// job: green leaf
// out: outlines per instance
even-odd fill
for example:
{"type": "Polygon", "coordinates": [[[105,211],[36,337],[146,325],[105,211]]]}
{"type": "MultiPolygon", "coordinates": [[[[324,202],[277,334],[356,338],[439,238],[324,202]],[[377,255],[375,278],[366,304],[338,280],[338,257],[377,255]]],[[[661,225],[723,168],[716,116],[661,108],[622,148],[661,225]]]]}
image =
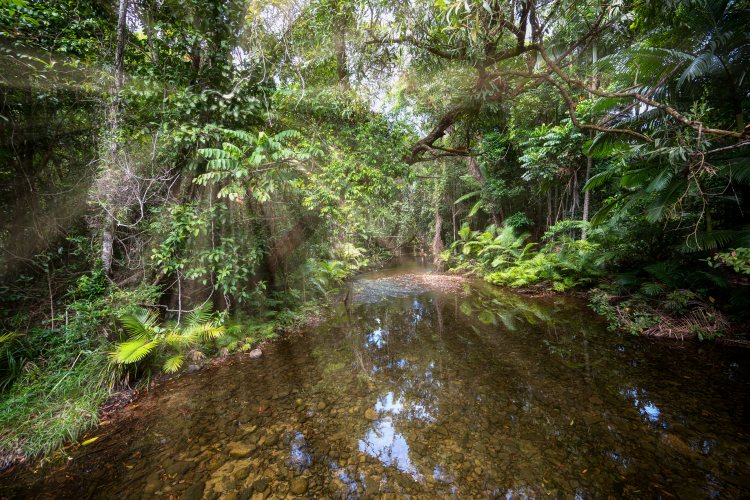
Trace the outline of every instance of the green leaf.
{"type": "Polygon", "coordinates": [[[179,370],[182,365],[184,361],[184,356],[178,354],[171,357],[167,359],[163,365],[163,368],[166,373],[174,373],[179,370]]]}
{"type": "Polygon", "coordinates": [[[481,194],[482,190],[478,190],[467,194],[461,197],[454,202],[454,204],[457,204],[467,199],[477,195],[481,194]]]}
{"type": "Polygon", "coordinates": [[[467,217],[472,217],[481,207],[482,201],[480,200],[475,204],[469,213],[467,217]]]}

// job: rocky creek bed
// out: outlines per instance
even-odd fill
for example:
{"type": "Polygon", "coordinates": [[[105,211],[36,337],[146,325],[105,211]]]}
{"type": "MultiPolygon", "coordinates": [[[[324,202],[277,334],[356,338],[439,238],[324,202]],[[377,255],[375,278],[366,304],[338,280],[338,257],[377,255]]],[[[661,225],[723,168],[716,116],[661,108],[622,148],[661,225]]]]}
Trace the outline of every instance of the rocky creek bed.
{"type": "Polygon", "coordinates": [[[0,479],[0,495],[5,498],[248,500],[300,498],[372,499],[433,498],[681,498],[747,498],[750,494],[750,452],[746,353],[713,346],[689,347],[611,333],[583,303],[558,297],[529,298],[467,280],[439,282],[417,261],[402,262],[393,269],[360,276],[354,283],[351,307],[339,307],[328,322],[304,334],[291,336],[266,348],[261,359],[237,359],[158,386],[108,424],[95,429],[86,438],[98,437],[89,445],[70,448],[70,460],[11,472],[0,479]]]}

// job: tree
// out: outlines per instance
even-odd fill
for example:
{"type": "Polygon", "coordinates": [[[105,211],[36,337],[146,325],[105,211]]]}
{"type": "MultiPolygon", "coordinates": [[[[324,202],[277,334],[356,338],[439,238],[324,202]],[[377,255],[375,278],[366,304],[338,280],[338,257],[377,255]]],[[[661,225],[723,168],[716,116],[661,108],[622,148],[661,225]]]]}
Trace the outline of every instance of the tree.
{"type": "Polygon", "coordinates": [[[408,46],[413,54],[426,55],[476,73],[468,86],[469,90],[460,101],[444,111],[430,132],[412,146],[404,161],[410,164],[434,158],[468,154],[449,150],[436,144],[457,121],[475,116],[483,109],[517,97],[544,84],[551,86],[565,102],[571,122],[579,129],[626,135],[651,144],[653,137],[631,129],[613,127],[616,118],[637,105],[614,110],[596,123],[583,123],[576,114],[576,94],[585,92],[600,98],[630,100],[638,105],[659,109],[678,125],[718,137],[742,138],[744,133],[710,126],[687,117],[673,106],[654,100],[654,92],[670,79],[684,62],[676,52],[663,58],[661,70],[650,88],[644,90],[628,87],[603,90],[566,72],[564,68],[580,60],[600,37],[625,23],[631,9],[626,5],[591,5],[580,2],[566,8],[560,3],[529,0],[508,4],[497,2],[439,2],[434,5],[419,3],[408,15],[389,26],[381,26],[367,43],[379,50],[396,45],[408,46]],[[573,23],[585,26],[583,34],[566,43],[565,38],[573,23]]]}

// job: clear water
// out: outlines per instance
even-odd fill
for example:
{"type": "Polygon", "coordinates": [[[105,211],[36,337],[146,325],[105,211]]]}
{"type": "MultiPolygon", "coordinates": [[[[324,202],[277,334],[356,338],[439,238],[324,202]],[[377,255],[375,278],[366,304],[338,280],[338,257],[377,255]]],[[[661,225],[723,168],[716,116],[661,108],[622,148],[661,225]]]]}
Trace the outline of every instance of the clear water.
{"type": "Polygon", "coordinates": [[[354,279],[349,309],[340,304],[324,325],[268,346],[259,360],[240,359],[158,386],[114,422],[89,434],[101,436],[64,463],[3,478],[0,494],[6,498],[223,499],[299,498],[294,492],[304,491],[302,498],[527,498],[564,499],[677,498],[749,498],[750,473],[747,354],[719,347],[664,343],[610,332],[585,303],[567,298],[533,298],[494,288],[479,282],[435,279],[418,259],[403,259],[391,268],[354,279]]]}

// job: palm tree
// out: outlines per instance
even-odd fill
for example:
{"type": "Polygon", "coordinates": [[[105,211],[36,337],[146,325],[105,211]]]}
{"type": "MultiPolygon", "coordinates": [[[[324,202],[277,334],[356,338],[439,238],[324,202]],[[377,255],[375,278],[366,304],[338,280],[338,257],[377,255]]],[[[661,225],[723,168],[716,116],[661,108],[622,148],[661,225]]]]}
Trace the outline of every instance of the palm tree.
{"type": "Polygon", "coordinates": [[[186,356],[196,359],[202,358],[203,354],[195,347],[198,342],[218,338],[224,335],[225,327],[217,324],[212,318],[212,307],[208,305],[201,309],[196,309],[187,316],[184,326],[164,327],[158,326],[158,314],[153,310],[142,308],[138,309],[131,314],[119,318],[125,330],[129,335],[129,339],[125,342],[116,344],[115,350],[110,353],[110,359],[117,364],[128,364],[137,363],[149,358],[154,357],[166,350],[172,351],[161,367],[168,373],[176,372],[183,364],[186,356]]]}
{"type": "Polygon", "coordinates": [[[750,62],[750,9],[735,8],[736,2],[728,0],[714,0],[706,3],[703,8],[692,10],[685,20],[688,29],[697,34],[702,42],[694,58],[683,72],[677,83],[678,90],[686,90],[693,99],[707,86],[717,89],[727,89],[716,93],[720,99],[730,98],[738,131],[742,131],[744,127],[742,108],[742,101],[747,91],[747,75],[750,62]]]}
{"type": "MultiPolygon", "coordinates": [[[[592,217],[592,227],[601,224],[608,218],[615,220],[636,207],[645,210],[646,219],[653,223],[682,212],[685,205],[694,204],[699,207],[700,215],[683,250],[713,249],[748,236],[748,231],[716,231],[711,208],[724,189],[712,188],[720,180],[746,186],[750,183],[750,157],[738,155],[734,149],[726,156],[711,154],[720,144],[716,138],[696,130],[681,130],[670,115],[657,107],[645,108],[623,99],[598,99],[594,107],[607,113],[600,122],[616,123],[618,127],[646,133],[658,139],[652,144],[624,144],[613,136],[601,135],[594,140],[590,153],[596,157],[615,157],[607,169],[591,178],[584,189],[588,190],[609,181],[617,181],[622,191],[592,217]]],[[[694,34],[693,38],[681,42],[678,46],[698,48],[690,53],[644,45],[630,48],[604,58],[597,68],[622,84],[637,85],[641,94],[654,95],[654,101],[667,102],[698,121],[721,112],[720,105],[729,98],[738,129],[743,128],[741,103],[748,93],[747,69],[750,65],[750,10],[738,8],[730,0],[713,0],[691,6],[677,15],[683,26],[681,32],[694,34]],[[717,110],[699,102],[702,97],[717,110]]]]}

